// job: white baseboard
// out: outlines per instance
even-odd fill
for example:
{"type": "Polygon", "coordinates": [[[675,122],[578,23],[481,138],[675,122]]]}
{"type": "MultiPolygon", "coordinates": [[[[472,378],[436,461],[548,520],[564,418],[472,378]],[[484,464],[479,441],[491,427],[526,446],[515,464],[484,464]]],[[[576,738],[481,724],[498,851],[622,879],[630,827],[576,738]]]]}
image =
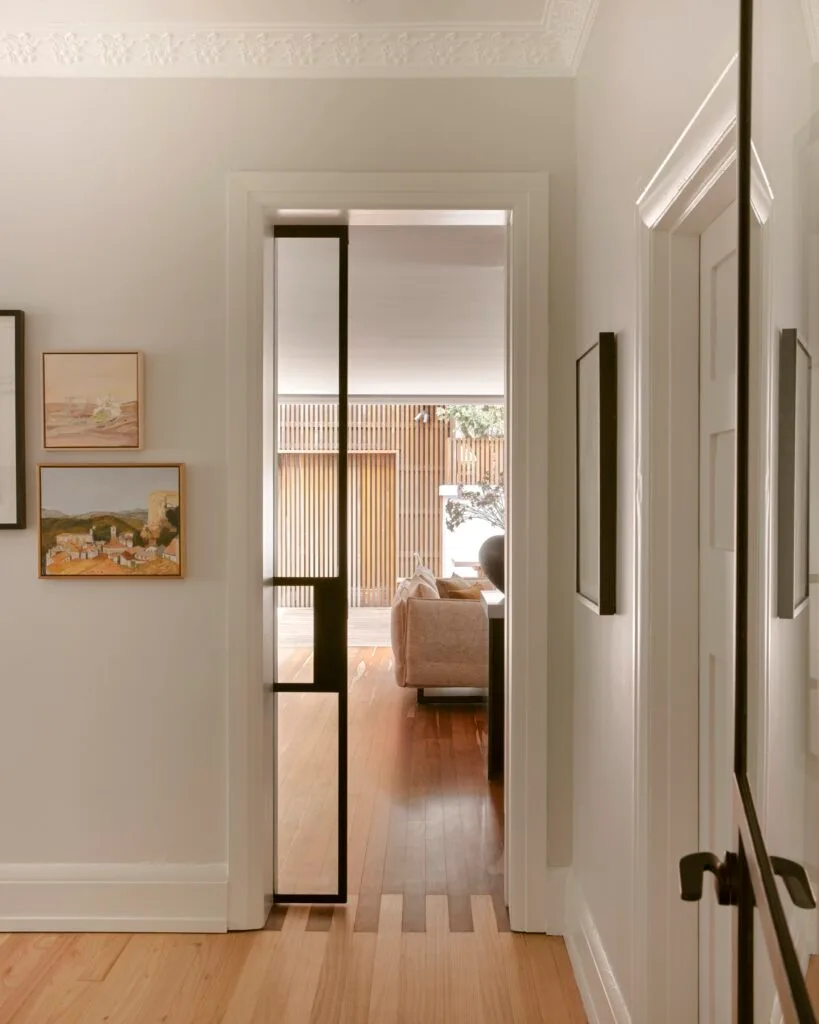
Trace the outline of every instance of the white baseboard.
{"type": "Polygon", "coordinates": [[[227,870],[224,864],[2,864],[0,868],[0,932],[64,931],[115,932],[223,932],[227,930],[227,870]]]}
{"type": "Polygon", "coordinates": [[[590,911],[583,894],[571,874],[566,887],[566,913],[567,919],[566,942],[578,986],[590,1024],[631,1024],[631,1015],[612,969],[590,911]]]}

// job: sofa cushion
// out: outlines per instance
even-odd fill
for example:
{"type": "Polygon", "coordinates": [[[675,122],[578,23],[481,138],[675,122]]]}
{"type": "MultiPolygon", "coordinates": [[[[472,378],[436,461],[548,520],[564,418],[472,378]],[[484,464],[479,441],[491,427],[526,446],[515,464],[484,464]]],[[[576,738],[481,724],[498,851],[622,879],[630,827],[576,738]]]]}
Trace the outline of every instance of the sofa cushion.
{"type": "Polygon", "coordinates": [[[432,584],[423,573],[416,572],[413,576],[400,582],[391,602],[391,643],[393,654],[396,680],[400,686],[406,685],[406,644],[407,622],[407,603],[410,598],[425,600],[439,600],[439,594],[434,582],[434,576],[430,573],[432,584]]]}

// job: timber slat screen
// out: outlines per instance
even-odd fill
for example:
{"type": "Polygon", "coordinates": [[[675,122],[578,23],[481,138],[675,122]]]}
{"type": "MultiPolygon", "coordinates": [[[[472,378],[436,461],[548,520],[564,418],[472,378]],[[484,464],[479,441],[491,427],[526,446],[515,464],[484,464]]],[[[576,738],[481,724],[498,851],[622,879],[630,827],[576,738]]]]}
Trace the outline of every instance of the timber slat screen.
{"type": "MultiPolygon", "coordinates": [[[[435,405],[405,404],[349,403],[348,510],[350,606],[389,606],[398,579],[413,574],[415,554],[438,575],[443,567],[444,500],[438,495],[441,484],[500,483],[504,455],[502,438],[455,438],[452,423],[439,417],[435,405]]],[[[293,576],[328,573],[334,552],[336,484],[332,455],[337,449],[338,406],[334,403],[279,402],[279,497],[277,507],[277,538],[279,574],[293,576]]],[[[307,607],[313,598],[311,588],[280,588],[280,607],[307,607]]]]}

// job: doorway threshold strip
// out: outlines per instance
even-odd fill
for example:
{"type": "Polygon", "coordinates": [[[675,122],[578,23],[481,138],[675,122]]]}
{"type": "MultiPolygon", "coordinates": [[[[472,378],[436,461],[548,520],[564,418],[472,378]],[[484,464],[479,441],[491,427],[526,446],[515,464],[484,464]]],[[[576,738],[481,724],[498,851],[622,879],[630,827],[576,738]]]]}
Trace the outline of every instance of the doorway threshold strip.
{"type": "MultiPolygon", "coordinates": [[[[452,934],[475,932],[473,905],[475,899],[491,899],[496,929],[499,934],[511,932],[508,913],[504,904],[501,886],[496,886],[492,893],[470,894],[451,894],[447,896],[447,931],[452,934]]],[[[427,933],[428,900],[432,894],[411,894],[389,898],[401,900],[401,932],[406,933],[427,933]]],[[[382,894],[371,894],[358,897],[353,931],[360,933],[375,934],[379,932],[382,916],[382,894]]],[[[305,929],[309,932],[329,932],[336,917],[347,913],[347,908],[317,905],[309,908],[305,929]]],[[[284,927],[290,907],[283,905],[273,905],[264,929],[270,931],[281,931],[284,927]]],[[[302,914],[306,908],[299,908],[302,914]]]]}

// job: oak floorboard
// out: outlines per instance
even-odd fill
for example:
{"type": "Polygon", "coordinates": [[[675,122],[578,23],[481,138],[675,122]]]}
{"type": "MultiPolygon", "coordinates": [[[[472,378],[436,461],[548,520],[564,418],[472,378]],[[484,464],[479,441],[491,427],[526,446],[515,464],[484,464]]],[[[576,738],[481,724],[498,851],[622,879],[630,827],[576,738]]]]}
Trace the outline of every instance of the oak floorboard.
{"type": "MultiPolygon", "coordinates": [[[[349,906],[336,908],[274,907],[264,931],[226,935],[0,935],[0,1024],[277,1024],[530,1024],[580,1024],[586,1020],[562,938],[511,934],[503,896],[503,789],[485,778],[485,710],[467,706],[417,706],[414,694],[394,685],[391,652],[378,647],[350,651],[349,906]]],[[[279,869],[292,887],[332,881],[335,834],[325,820],[336,796],[326,781],[335,778],[335,725],[326,697],[282,695],[280,806],[284,830],[279,869]]],[[[294,650],[285,670],[304,674],[306,660],[294,650]]]]}
{"type": "Polygon", "coordinates": [[[808,968],[806,974],[806,981],[811,1002],[815,1014],[819,1015],[819,955],[812,955],[809,960],[808,968]]]}

